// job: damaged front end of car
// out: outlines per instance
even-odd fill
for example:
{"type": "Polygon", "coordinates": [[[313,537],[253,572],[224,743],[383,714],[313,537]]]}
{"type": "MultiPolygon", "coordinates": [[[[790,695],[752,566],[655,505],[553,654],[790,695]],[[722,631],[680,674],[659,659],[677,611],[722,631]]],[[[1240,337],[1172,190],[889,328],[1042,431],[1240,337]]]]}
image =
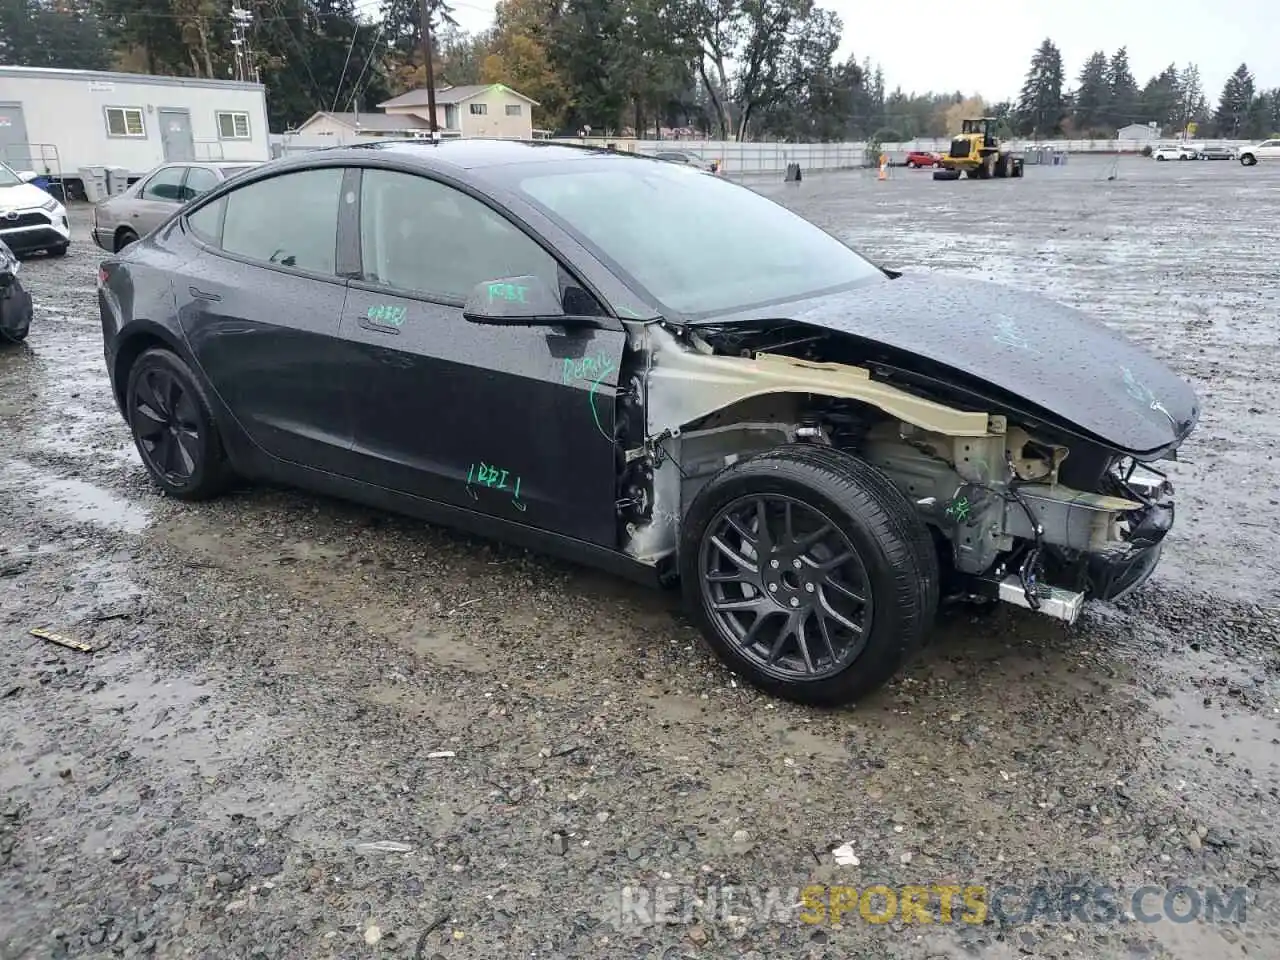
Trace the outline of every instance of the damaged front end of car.
{"type": "Polygon", "coordinates": [[[824,445],[852,453],[887,476],[921,515],[937,546],[946,598],[1005,601],[1074,623],[1086,599],[1115,599],[1141,585],[1153,572],[1174,517],[1172,485],[1151,463],[1172,458],[1193,424],[1176,424],[1168,445],[1135,454],[992,386],[986,390],[971,378],[804,323],[782,321],[700,327],[653,321],[629,326],[628,354],[618,383],[622,486],[618,509],[623,547],[633,558],[665,568],[680,549],[682,516],[705,483],[729,464],[791,442],[824,445]]]}

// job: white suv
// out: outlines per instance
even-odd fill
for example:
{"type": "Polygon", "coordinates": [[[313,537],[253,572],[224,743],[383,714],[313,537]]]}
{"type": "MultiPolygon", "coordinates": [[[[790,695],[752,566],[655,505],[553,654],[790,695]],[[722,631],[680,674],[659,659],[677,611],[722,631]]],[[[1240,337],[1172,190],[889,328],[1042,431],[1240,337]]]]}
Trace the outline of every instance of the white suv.
{"type": "Polygon", "coordinates": [[[1256,144],[1242,147],[1239,150],[1238,156],[1241,164],[1247,166],[1251,166],[1262,160],[1280,160],[1280,139],[1270,139],[1256,144]]]}
{"type": "Polygon", "coordinates": [[[1198,156],[1196,149],[1184,144],[1160,144],[1152,151],[1152,156],[1156,161],[1177,160],[1195,160],[1198,156]]]}
{"type": "Polygon", "coordinates": [[[60,201],[0,162],[0,237],[15,254],[44,250],[55,257],[65,254],[72,238],[66,210],[60,201]]]}

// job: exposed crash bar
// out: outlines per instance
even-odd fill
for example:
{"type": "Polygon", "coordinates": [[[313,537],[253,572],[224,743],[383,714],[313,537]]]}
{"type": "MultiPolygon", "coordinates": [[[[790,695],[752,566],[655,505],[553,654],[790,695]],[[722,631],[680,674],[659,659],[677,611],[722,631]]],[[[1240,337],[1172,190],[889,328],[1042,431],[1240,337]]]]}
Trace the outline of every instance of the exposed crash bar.
{"type": "Polygon", "coordinates": [[[754,358],[719,356],[686,347],[667,331],[656,327],[651,330],[656,348],[650,370],[648,428],[651,435],[673,430],[734,403],[757,396],[780,393],[818,394],[864,402],[906,423],[947,436],[987,436],[990,426],[987,413],[961,411],[905,392],[893,386],[872,380],[868,370],[842,364],[813,362],[775,354],[759,353],[754,358]]]}

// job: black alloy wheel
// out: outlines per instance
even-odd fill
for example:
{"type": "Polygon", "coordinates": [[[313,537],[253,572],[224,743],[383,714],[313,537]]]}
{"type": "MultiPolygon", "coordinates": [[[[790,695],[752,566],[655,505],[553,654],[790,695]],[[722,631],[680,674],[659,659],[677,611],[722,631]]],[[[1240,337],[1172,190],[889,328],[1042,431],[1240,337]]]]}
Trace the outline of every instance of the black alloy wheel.
{"type": "Polygon", "coordinates": [[[742,656],[753,662],[762,673],[782,681],[822,680],[842,671],[863,649],[872,624],[873,604],[867,571],[848,537],[822,512],[789,496],[757,494],[742,497],[723,507],[710,524],[699,559],[703,597],[718,630],[736,644],[742,656]]]}
{"type": "Polygon", "coordinates": [[[767,693],[814,706],[846,706],[883,683],[923,644],[938,604],[940,580],[937,547],[915,508],[882,472],[846,451],[813,444],[787,444],[726,466],[700,489],[682,520],[679,567],[686,605],[709,647],[727,666],[767,693]]]}
{"type": "Polygon", "coordinates": [[[217,494],[224,488],[229,474],[221,442],[206,398],[186,364],[169,350],[154,348],[140,355],[130,370],[127,387],[127,416],[139,453],[152,478],[168,495],[185,500],[201,500],[217,494]]]}

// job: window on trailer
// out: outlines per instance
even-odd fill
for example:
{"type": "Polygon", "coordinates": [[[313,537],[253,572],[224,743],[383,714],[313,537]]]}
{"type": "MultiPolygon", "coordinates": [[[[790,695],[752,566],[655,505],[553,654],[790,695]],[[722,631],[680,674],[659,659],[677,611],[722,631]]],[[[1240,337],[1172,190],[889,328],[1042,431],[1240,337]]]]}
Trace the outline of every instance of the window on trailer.
{"type": "Polygon", "coordinates": [[[244,112],[220,112],[216,115],[219,134],[220,138],[225,140],[236,139],[250,139],[250,132],[249,115],[244,112]]]}
{"type": "Polygon", "coordinates": [[[505,108],[505,112],[507,116],[522,116],[522,105],[518,104],[508,104],[505,108]]]}
{"type": "Polygon", "coordinates": [[[140,138],[146,136],[142,109],[137,107],[108,107],[104,108],[108,135],[112,137],[121,137],[140,138]]]}
{"type": "Polygon", "coordinates": [[[483,103],[471,103],[469,107],[470,114],[478,116],[487,114],[487,104],[483,103]]]}

